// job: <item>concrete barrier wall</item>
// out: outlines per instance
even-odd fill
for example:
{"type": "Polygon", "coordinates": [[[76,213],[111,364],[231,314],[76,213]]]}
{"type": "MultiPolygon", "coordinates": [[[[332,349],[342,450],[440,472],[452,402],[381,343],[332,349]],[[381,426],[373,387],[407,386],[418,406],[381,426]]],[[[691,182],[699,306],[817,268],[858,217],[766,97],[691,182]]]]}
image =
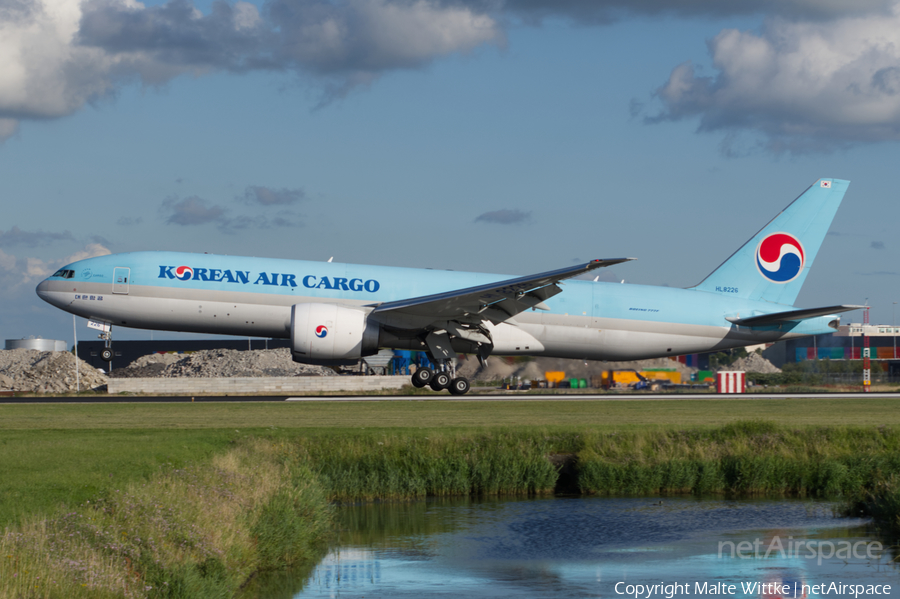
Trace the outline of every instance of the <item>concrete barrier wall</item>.
{"type": "Polygon", "coordinates": [[[199,394],[266,394],[279,395],[324,392],[355,392],[388,389],[398,389],[410,383],[410,377],[405,376],[340,376],[266,377],[200,378],[109,378],[108,391],[111,395],[121,393],[170,394],[186,395],[199,394]]]}

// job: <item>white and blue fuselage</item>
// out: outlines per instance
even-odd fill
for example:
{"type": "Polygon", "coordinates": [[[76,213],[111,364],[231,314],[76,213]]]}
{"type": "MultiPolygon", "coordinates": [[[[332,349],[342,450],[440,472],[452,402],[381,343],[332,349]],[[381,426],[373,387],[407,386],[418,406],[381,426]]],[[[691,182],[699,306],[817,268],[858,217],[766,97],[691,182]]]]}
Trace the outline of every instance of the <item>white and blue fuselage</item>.
{"type": "MultiPolygon", "coordinates": [[[[523,277],[476,273],[170,252],[141,252],[95,257],[67,265],[38,285],[37,294],[52,305],[108,326],[291,339],[292,356],[300,363],[337,363],[376,353],[379,348],[424,349],[439,369],[430,383],[430,372],[414,376],[413,385],[448,389],[445,371],[457,352],[475,352],[482,360],[491,354],[544,356],[602,360],[630,360],[717,350],[835,331],[839,313],[857,307],[849,306],[797,309],[793,305],[849,184],[846,180],[819,179],[696,287],[685,289],[588,281],[574,278],[630,259],[608,259],[523,277]]],[[[463,395],[468,389],[468,381],[455,378],[450,392],[463,395]]]]}
{"type": "MultiPolygon", "coordinates": [[[[170,252],[137,252],[96,257],[70,264],[38,285],[37,294],[52,305],[87,319],[133,328],[279,338],[291,337],[291,306],[305,303],[334,303],[364,310],[379,304],[447,292],[507,280],[506,275],[170,252]]],[[[725,319],[775,311],[771,302],[746,300],[736,294],[568,279],[563,285],[563,292],[544,301],[546,310],[528,309],[493,328],[494,354],[533,355],[602,360],[626,360],[709,351],[833,331],[834,315],[761,327],[738,326],[725,319]],[[532,337],[537,343],[516,343],[532,337]]],[[[405,337],[387,334],[379,346],[419,349],[405,337]]]]}

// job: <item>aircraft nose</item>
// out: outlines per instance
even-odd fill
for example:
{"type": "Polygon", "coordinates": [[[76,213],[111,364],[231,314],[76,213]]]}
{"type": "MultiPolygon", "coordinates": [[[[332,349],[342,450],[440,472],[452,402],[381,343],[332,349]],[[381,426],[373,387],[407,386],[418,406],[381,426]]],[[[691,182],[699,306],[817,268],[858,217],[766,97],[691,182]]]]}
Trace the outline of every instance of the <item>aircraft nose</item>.
{"type": "Polygon", "coordinates": [[[44,301],[52,305],[59,307],[59,297],[51,291],[51,282],[48,280],[44,280],[37,285],[36,290],[37,295],[44,301]]]}
{"type": "Polygon", "coordinates": [[[45,279],[45,280],[38,284],[36,288],[36,292],[39,297],[47,302],[49,295],[49,281],[45,279]]]}

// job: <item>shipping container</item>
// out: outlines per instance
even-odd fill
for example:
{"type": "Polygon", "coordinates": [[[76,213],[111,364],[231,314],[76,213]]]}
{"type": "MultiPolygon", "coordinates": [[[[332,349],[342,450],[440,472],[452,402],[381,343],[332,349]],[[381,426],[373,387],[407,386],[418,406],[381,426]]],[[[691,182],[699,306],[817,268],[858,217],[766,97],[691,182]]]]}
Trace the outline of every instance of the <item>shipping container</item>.
{"type": "Polygon", "coordinates": [[[893,353],[894,352],[893,347],[877,347],[877,359],[890,359],[894,358],[893,353]]]}
{"type": "Polygon", "coordinates": [[[650,380],[667,381],[676,384],[681,384],[682,380],[682,376],[680,372],[669,369],[654,369],[648,370],[641,371],[641,375],[650,380]]]}
{"type": "Polygon", "coordinates": [[[545,378],[549,383],[558,384],[565,379],[565,371],[545,371],[545,378]]]}
{"type": "Polygon", "coordinates": [[[614,371],[603,371],[603,387],[608,388],[617,384],[619,385],[626,386],[635,384],[641,380],[641,375],[634,370],[618,370],[614,371]]]}
{"type": "Polygon", "coordinates": [[[716,382],[712,371],[708,370],[701,370],[697,372],[696,379],[698,383],[709,383],[716,382]]]}

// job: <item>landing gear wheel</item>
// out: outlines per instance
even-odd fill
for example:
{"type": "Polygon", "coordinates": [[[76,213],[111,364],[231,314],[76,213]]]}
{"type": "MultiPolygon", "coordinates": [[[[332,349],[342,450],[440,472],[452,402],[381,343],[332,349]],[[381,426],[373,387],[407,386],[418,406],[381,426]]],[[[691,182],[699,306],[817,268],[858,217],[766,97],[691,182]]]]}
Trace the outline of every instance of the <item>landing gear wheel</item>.
{"type": "Polygon", "coordinates": [[[449,391],[452,395],[456,395],[460,396],[465,394],[469,391],[470,387],[469,381],[466,378],[460,377],[454,379],[450,382],[449,391]]]}
{"type": "Polygon", "coordinates": [[[433,377],[429,384],[433,391],[440,391],[449,387],[451,382],[450,377],[447,373],[443,372],[437,372],[433,377]]]}
{"type": "Polygon", "coordinates": [[[412,385],[417,388],[422,388],[429,384],[433,378],[433,374],[432,370],[426,367],[421,367],[416,370],[412,377],[412,385]]]}
{"type": "Polygon", "coordinates": [[[107,362],[111,362],[113,358],[113,351],[109,348],[107,348],[102,350],[101,355],[102,360],[103,360],[107,362]]]}

